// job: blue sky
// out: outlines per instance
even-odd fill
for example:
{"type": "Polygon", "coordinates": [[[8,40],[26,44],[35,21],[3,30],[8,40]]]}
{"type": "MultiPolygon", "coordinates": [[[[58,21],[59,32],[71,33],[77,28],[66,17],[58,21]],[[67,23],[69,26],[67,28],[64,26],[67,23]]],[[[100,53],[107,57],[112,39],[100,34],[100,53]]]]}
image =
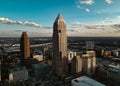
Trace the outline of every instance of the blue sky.
{"type": "Polygon", "coordinates": [[[30,37],[31,36],[52,36],[52,34],[53,28],[52,30],[53,23],[58,13],[62,13],[61,14],[65,20],[67,25],[67,32],[68,36],[120,36],[120,0],[0,0],[0,35],[1,37],[6,36],[17,37],[15,36],[19,37],[23,31],[27,31],[30,37]]]}

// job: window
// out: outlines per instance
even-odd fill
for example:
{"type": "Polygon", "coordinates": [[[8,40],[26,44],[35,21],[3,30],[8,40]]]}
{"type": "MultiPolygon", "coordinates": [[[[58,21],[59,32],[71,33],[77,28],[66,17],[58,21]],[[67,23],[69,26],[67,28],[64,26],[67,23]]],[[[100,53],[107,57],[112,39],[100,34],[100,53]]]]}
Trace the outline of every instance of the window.
{"type": "Polygon", "coordinates": [[[61,30],[59,30],[59,33],[61,33],[61,30]]]}

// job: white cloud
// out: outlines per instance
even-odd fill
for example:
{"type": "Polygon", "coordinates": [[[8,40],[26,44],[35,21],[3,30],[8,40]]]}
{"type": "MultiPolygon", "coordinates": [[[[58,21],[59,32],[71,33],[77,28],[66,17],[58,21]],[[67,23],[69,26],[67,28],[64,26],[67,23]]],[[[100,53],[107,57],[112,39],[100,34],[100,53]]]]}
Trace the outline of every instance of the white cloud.
{"type": "Polygon", "coordinates": [[[95,2],[92,0],[79,0],[80,5],[81,4],[91,5],[95,2]]]}
{"type": "Polygon", "coordinates": [[[84,9],[78,5],[77,4],[77,8],[84,9]]]}
{"type": "Polygon", "coordinates": [[[2,17],[1,19],[0,17],[0,22],[7,24],[12,24],[16,22],[7,18],[2,17]]]}
{"type": "Polygon", "coordinates": [[[108,17],[101,21],[101,24],[109,25],[114,24],[119,24],[120,22],[120,16],[115,16],[117,17],[111,18],[113,19],[109,18],[108,17]]]}
{"type": "Polygon", "coordinates": [[[85,8],[86,12],[90,12],[91,11],[87,8],[85,8]]]}
{"type": "Polygon", "coordinates": [[[117,16],[118,19],[120,19],[120,16],[117,16]]]}
{"type": "Polygon", "coordinates": [[[102,9],[104,10],[95,10],[94,13],[102,14],[103,13],[108,13],[108,10],[102,9]]]}
{"type": "Polygon", "coordinates": [[[73,23],[71,28],[81,28],[88,29],[92,29],[101,30],[99,29],[106,31],[104,30],[112,31],[110,30],[114,31],[118,30],[117,31],[119,30],[120,32],[120,23],[114,24],[109,24],[105,25],[107,24],[100,25],[99,23],[99,25],[85,24],[78,22],[74,22],[76,23],[73,23]]]}
{"type": "Polygon", "coordinates": [[[29,26],[37,28],[41,28],[42,26],[34,22],[30,22],[26,21],[25,22],[21,21],[14,21],[7,18],[2,17],[1,19],[0,17],[0,22],[6,24],[16,24],[20,25],[29,26]]]}
{"type": "Polygon", "coordinates": [[[107,4],[111,4],[113,1],[111,0],[105,0],[107,4]]]}
{"type": "Polygon", "coordinates": [[[82,10],[85,10],[86,12],[90,12],[90,9],[86,8],[83,8],[79,6],[81,5],[77,5],[77,9],[78,8],[82,10]]]}

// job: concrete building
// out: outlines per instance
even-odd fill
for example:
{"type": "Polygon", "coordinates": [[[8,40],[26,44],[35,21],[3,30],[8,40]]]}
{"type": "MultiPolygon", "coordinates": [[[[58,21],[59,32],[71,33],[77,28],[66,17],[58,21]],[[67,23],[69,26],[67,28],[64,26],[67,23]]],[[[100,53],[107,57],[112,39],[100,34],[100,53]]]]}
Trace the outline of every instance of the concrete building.
{"type": "Polygon", "coordinates": [[[42,55],[36,54],[34,54],[33,57],[33,59],[35,59],[39,61],[43,61],[44,59],[43,55],[41,54],[42,55]]]}
{"type": "Polygon", "coordinates": [[[93,50],[94,48],[94,41],[86,41],[86,50],[93,50]]]}
{"type": "Polygon", "coordinates": [[[96,64],[96,56],[95,51],[87,51],[87,54],[89,54],[91,58],[91,66],[92,72],[95,72],[96,64]]]}
{"type": "Polygon", "coordinates": [[[73,58],[74,57],[76,56],[76,52],[68,51],[67,50],[67,55],[68,61],[71,61],[73,58]]]}
{"type": "Polygon", "coordinates": [[[41,75],[45,76],[43,75],[46,74],[50,72],[51,68],[49,65],[43,62],[41,62],[37,64],[33,64],[32,66],[32,70],[31,75],[34,77],[39,77],[41,75]]]}
{"type": "Polygon", "coordinates": [[[19,68],[9,69],[9,81],[14,81],[27,80],[28,78],[28,70],[24,67],[19,67],[21,68],[17,67],[19,68]]]}
{"type": "Polygon", "coordinates": [[[119,57],[120,57],[120,48],[113,50],[113,55],[119,57]]]}
{"type": "MultiPolygon", "coordinates": [[[[98,70],[97,75],[100,77],[104,78],[108,80],[111,80],[112,81],[120,84],[120,67],[118,67],[113,65],[109,65],[107,66],[101,66],[98,70]]],[[[117,84],[117,86],[118,86],[118,85],[117,84]]]]}
{"type": "Polygon", "coordinates": [[[82,61],[81,57],[77,55],[76,57],[75,55],[71,61],[71,74],[81,73],[82,71],[82,61]]]}
{"type": "Polygon", "coordinates": [[[24,64],[26,59],[28,59],[30,56],[30,42],[28,36],[26,32],[23,32],[21,38],[20,39],[20,43],[21,57],[21,63],[24,64]]]}
{"type": "Polygon", "coordinates": [[[97,81],[85,76],[81,76],[83,77],[79,77],[72,80],[71,83],[72,85],[70,86],[105,86],[105,85],[97,81]]]}
{"type": "Polygon", "coordinates": [[[87,51],[87,53],[82,55],[82,70],[84,74],[89,75],[93,74],[95,71],[96,63],[95,52],[93,51],[87,51]]]}
{"type": "Polygon", "coordinates": [[[58,76],[60,76],[64,75],[68,73],[68,65],[67,50],[67,41],[66,30],[66,26],[65,22],[63,18],[59,13],[54,23],[53,28],[53,64],[52,62],[54,71],[58,76]]]}
{"type": "Polygon", "coordinates": [[[102,56],[105,57],[111,57],[111,51],[109,50],[102,50],[102,56]]]}

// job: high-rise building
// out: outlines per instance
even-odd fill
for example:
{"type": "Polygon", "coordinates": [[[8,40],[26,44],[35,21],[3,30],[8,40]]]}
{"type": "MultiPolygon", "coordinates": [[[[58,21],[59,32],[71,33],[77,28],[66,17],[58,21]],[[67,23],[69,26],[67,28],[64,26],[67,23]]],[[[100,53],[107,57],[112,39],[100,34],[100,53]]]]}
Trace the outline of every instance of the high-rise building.
{"type": "Polygon", "coordinates": [[[84,74],[89,75],[93,74],[95,71],[96,63],[96,59],[95,52],[93,51],[87,51],[87,53],[82,55],[82,70],[84,74]]]}
{"type": "Polygon", "coordinates": [[[75,55],[71,61],[71,74],[81,73],[82,71],[82,60],[80,56],[78,54],[76,57],[75,55]]]}
{"type": "Polygon", "coordinates": [[[54,23],[53,28],[53,68],[55,73],[59,76],[65,75],[68,71],[68,64],[67,61],[68,63],[67,52],[67,41],[66,30],[66,26],[65,22],[63,18],[59,13],[54,23]]]}
{"type": "Polygon", "coordinates": [[[24,61],[30,57],[30,43],[29,38],[26,32],[23,32],[21,38],[20,37],[20,42],[21,56],[21,63],[24,64],[24,61]]]}

